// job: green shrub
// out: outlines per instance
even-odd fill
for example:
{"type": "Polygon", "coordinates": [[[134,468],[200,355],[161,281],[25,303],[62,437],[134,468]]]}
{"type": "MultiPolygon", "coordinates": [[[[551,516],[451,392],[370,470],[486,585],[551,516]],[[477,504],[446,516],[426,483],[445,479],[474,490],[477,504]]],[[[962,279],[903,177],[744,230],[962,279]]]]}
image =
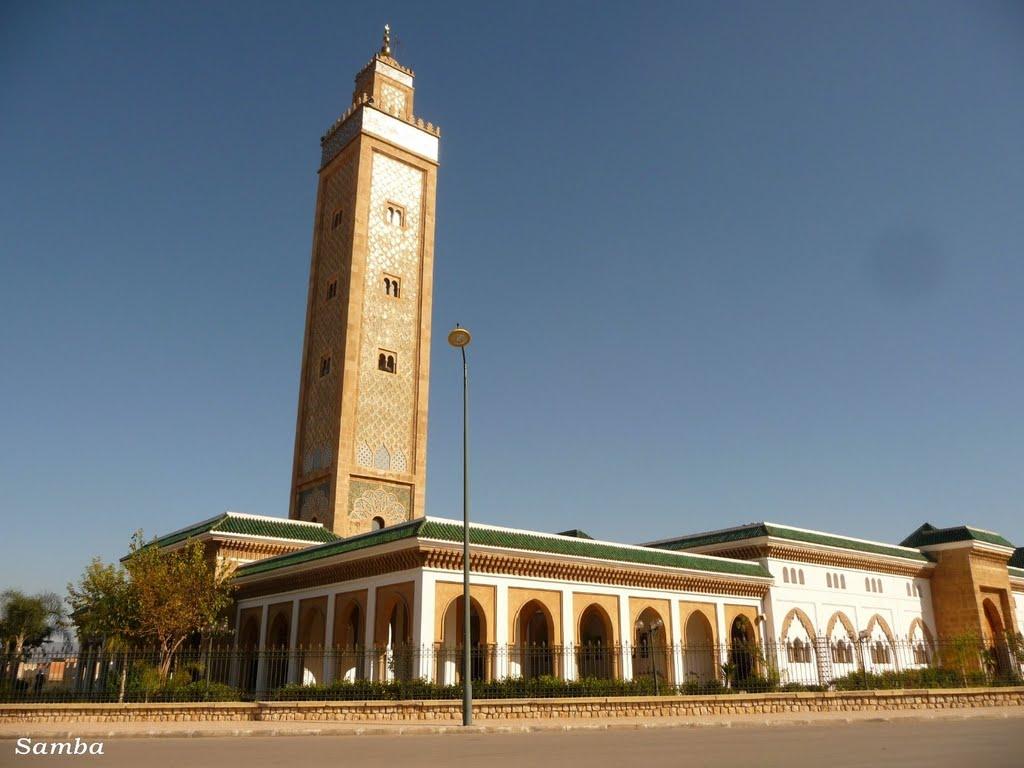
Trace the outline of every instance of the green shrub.
{"type": "MultiPolygon", "coordinates": [[[[567,681],[550,675],[536,678],[508,678],[492,681],[475,681],[473,685],[474,698],[481,699],[588,697],[654,695],[655,691],[653,678],[642,678],[631,681],[624,681],[589,678],[567,681]]],[[[329,685],[311,685],[289,684],[270,692],[266,697],[270,700],[290,701],[303,700],[382,700],[461,699],[462,685],[441,685],[420,679],[409,681],[339,681],[329,685]]],[[[679,692],[675,686],[665,681],[659,681],[659,694],[670,695],[679,692]]]]}
{"type": "Polygon", "coordinates": [[[203,702],[240,701],[240,692],[237,688],[221,683],[201,680],[178,686],[171,686],[159,691],[153,696],[153,700],[180,702],[203,702]]]}
{"type": "Polygon", "coordinates": [[[681,685],[679,692],[684,695],[720,695],[728,692],[720,680],[714,680],[700,681],[692,680],[681,685]]]}
{"type": "Polygon", "coordinates": [[[778,690],[782,692],[822,692],[827,690],[827,686],[794,682],[790,682],[780,686],[778,690]]]}
{"type": "Polygon", "coordinates": [[[853,672],[832,682],[836,690],[884,690],[926,688],[951,688],[984,686],[990,684],[984,673],[976,671],[972,672],[940,667],[877,672],[853,672]]]}

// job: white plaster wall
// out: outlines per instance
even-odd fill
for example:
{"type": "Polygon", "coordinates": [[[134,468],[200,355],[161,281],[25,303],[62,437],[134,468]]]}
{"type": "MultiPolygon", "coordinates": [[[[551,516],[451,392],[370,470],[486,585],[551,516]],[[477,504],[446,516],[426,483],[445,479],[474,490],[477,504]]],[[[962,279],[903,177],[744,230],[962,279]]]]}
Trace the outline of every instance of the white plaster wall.
{"type": "Polygon", "coordinates": [[[908,641],[911,625],[915,619],[922,619],[934,636],[934,620],[928,579],[897,576],[860,569],[829,567],[778,559],[764,559],[763,563],[773,575],[776,583],[770,594],[769,630],[779,644],[772,650],[783,682],[816,683],[839,677],[856,670],[862,657],[868,670],[880,671],[916,665],[908,641]],[[885,636],[877,625],[873,628],[872,641],[862,643],[853,637],[854,655],[852,664],[832,662],[831,641],[848,633],[837,623],[830,638],[817,641],[811,663],[791,663],[785,643],[796,635],[804,636],[796,618],[791,625],[788,637],[781,637],[782,625],[788,613],[797,607],[808,616],[816,633],[824,638],[830,620],[839,610],[847,616],[858,633],[866,630],[873,616],[878,615],[889,625],[898,644],[896,649],[890,648],[890,664],[872,662],[870,643],[885,636]],[[804,583],[785,583],[782,572],[786,568],[804,572],[804,583]],[[829,574],[845,578],[846,588],[829,587],[829,574]],[[882,592],[869,591],[864,579],[882,583],[882,592]]]}
{"type": "Polygon", "coordinates": [[[857,569],[828,567],[774,559],[764,559],[763,563],[776,579],[771,591],[771,615],[769,619],[770,636],[780,639],[781,625],[791,608],[800,608],[807,614],[817,631],[824,633],[830,618],[837,611],[845,612],[858,631],[865,629],[873,615],[878,614],[888,623],[897,639],[907,638],[913,620],[920,617],[934,634],[934,623],[928,579],[896,576],[857,569]],[[782,569],[786,567],[804,571],[804,585],[783,582],[782,569]],[[827,586],[827,573],[845,576],[846,590],[827,586]],[[865,578],[882,581],[883,592],[879,593],[868,591],[865,586],[865,578]],[[914,585],[920,592],[920,597],[912,593],[914,585]],[[905,592],[908,584],[912,587],[910,596],[905,592]]]}
{"type": "Polygon", "coordinates": [[[438,159],[439,141],[437,137],[419,128],[373,108],[363,108],[361,128],[363,132],[370,134],[436,163],[438,159]]]}

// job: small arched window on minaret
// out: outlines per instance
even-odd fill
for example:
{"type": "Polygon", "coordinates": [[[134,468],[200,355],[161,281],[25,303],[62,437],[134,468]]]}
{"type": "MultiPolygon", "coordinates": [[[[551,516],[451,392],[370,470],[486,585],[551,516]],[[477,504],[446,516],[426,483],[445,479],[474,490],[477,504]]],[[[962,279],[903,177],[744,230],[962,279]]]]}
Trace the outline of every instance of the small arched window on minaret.
{"type": "Polygon", "coordinates": [[[384,290],[386,295],[395,298],[400,298],[400,279],[392,275],[384,274],[383,281],[384,290]]]}
{"type": "Polygon", "coordinates": [[[378,359],[378,369],[385,372],[394,374],[396,371],[396,354],[393,352],[385,350],[379,350],[378,359]]]}
{"type": "Polygon", "coordinates": [[[385,527],[385,522],[383,518],[378,516],[373,518],[371,522],[371,530],[374,531],[379,530],[385,527]]]}
{"type": "Polygon", "coordinates": [[[395,203],[389,202],[386,207],[385,218],[387,223],[392,226],[405,227],[405,208],[395,203]]]}

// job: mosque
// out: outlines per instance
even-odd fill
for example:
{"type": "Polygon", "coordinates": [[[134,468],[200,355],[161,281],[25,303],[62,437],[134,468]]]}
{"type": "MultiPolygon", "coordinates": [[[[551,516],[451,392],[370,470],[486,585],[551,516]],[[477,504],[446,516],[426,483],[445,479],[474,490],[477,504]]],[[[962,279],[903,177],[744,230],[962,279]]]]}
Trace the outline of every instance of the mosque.
{"type": "MultiPolygon", "coordinates": [[[[414,114],[414,72],[392,58],[387,29],[382,47],[356,75],[352,103],[322,138],[288,519],[228,512],[163,536],[158,543],[168,548],[199,539],[212,559],[236,564],[233,645],[240,650],[297,649],[283,667],[261,662],[233,671],[237,684],[263,689],[287,682],[323,683],[338,679],[409,677],[456,683],[462,620],[462,522],[424,515],[436,183],[441,129],[414,114]]],[[[740,645],[773,646],[781,679],[823,684],[856,670],[882,671],[929,664],[939,639],[972,636],[997,650],[1012,633],[1024,632],[1024,552],[996,533],[962,525],[940,528],[925,523],[896,545],[767,522],[758,522],[637,545],[595,540],[581,530],[553,533],[471,524],[471,643],[478,650],[472,676],[487,679],[546,674],[567,679],[651,675],[675,683],[718,679],[740,645]]],[[[996,653],[998,665],[1017,663],[996,653]]]]}

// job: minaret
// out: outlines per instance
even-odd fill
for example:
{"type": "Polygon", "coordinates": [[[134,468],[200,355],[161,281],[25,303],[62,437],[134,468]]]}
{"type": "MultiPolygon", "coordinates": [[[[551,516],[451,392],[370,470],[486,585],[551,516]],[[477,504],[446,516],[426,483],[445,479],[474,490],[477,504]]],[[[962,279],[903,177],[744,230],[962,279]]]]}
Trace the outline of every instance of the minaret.
{"type": "Polygon", "coordinates": [[[389,27],[385,26],[382,48],[356,76],[352,105],[322,138],[295,445],[290,518],[320,522],[341,537],[423,516],[426,451],[435,197],[440,129],[413,116],[414,74],[391,57],[389,27]]]}

